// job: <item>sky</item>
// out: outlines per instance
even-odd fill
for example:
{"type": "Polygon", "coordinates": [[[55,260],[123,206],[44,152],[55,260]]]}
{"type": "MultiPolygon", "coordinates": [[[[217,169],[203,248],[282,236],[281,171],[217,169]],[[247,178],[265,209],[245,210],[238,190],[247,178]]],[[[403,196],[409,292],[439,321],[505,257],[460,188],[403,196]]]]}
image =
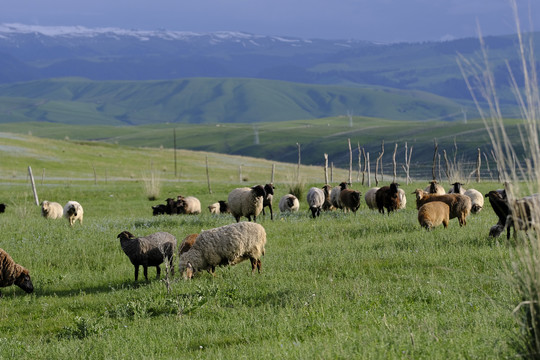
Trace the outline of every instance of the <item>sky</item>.
{"type": "MultiPolygon", "coordinates": [[[[479,27],[483,36],[516,33],[515,21],[509,0],[0,0],[0,23],[19,23],[32,25],[57,26],[112,27],[142,30],[155,30],[160,29],[197,32],[238,31],[261,35],[289,36],[313,39],[354,39],[386,43],[435,41],[477,36],[479,27]]],[[[540,30],[540,0],[516,0],[523,30],[540,30]],[[538,24],[531,24],[530,18],[537,19],[538,24]]]]}

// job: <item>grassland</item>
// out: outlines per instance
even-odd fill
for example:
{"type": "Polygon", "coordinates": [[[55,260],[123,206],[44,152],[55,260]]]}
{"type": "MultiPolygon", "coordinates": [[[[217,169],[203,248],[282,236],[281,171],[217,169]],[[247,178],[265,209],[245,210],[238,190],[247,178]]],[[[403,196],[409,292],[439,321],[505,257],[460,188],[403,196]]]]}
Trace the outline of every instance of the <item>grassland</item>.
{"type": "MultiPolygon", "coordinates": [[[[133,282],[133,267],[121,250],[116,235],[123,230],[142,235],[165,230],[181,239],[188,234],[234,222],[230,215],[151,216],[150,202],[146,199],[139,174],[153,167],[160,172],[163,198],[180,193],[199,197],[203,205],[223,199],[233,187],[269,181],[270,161],[195,152],[182,152],[182,174],[174,178],[170,150],[52,140],[3,133],[1,170],[0,201],[8,204],[7,212],[0,215],[0,246],[30,270],[36,291],[29,296],[16,287],[4,288],[0,306],[0,358],[40,359],[211,358],[318,358],[405,358],[426,359],[515,357],[507,341],[518,328],[511,312],[518,300],[504,276],[514,244],[487,237],[489,227],[497,221],[489,204],[462,229],[453,219],[449,227],[427,232],[419,229],[411,191],[426,181],[403,186],[408,194],[408,208],[388,217],[367,209],[364,203],[356,215],[331,212],[311,220],[304,198],[299,213],[259,219],[269,235],[261,275],[250,275],[250,266],[246,262],[230,268],[218,268],[216,277],[204,273],[189,282],[175,277],[169,292],[163,281],[133,282]],[[41,218],[25,175],[28,164],[33,166],[40,199],[63,202],[76,198],[85,208],[84,224],[70,229],[65,220],[49,221],[41,218]],[[206,155],[211,161],[212,195],[206,186],[205,161],[206,155]],[[249,180],[241,184],[238,179],[239,162],[249,180]],[[45,169],[43,180],[39,169],[45,169]]],[[[276,199],[285,194],[296,177],[296,165],[280,164],[276,165],[276,199]]],[[[305,188],[323,185],[321,167],[301,167],[305,188]]],[[[482,192],[502,186],[494,182],[473,184],[482,192]]],[[[364,192],[368,188],[355,182],[352,187],[364,192]]]]}

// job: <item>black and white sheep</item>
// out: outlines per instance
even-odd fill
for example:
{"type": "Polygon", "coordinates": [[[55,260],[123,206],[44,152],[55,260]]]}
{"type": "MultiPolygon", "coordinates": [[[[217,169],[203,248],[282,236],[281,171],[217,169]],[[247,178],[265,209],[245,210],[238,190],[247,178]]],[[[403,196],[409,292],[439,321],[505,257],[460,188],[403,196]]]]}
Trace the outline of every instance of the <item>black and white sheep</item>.
{"type": "Polygon", "coordinates": [[[229,210],[227,202],[223,200],[219,200],[219,201],[208,206],[208,208],[211,214],[222,214],[229,213],[229,210]]]}
{"type": "Polygon", "coordinates": [[[333,188],[332,189],[330,195],[331,202],[333,207],[337,209],[342,209],[342,206],[340,198],[340,194],[342,190],[348,188],[348,184],[346,182],[342,182],[337,186],[333,188]]]}
{"type": "Polygon", "coordinates": [[[394,182],[388,186],[384,186],[380,188],[376,191],[376,200],[378,211],[383,214],[385,207],[389,216],[390,212],[398,210],[400,205],[400,201],[399,192],[398,188],[399,184],[394,182]]]}
{"type": "Polygon", "coordinates": [[[540,208],[540,194],[535,194],[511,201],[510,202],[505,191],[495,190],[485,195],[488,198],[493,209],[499,219],[498,223],[490,229],[490,235],[495,236],[499,236],[506,227],[508,240],[510,237],[511,228],[514,228],[514,237],[517,230],[527,230],[535,223],[538,211],[540,208]]]}
{"type": "Polygon", "coordinates": [[[465,193],[465,189],[463,188],[463,184],[459,182],[454,182],[448,192],[450,194],[452,193],[464,195],[465,193]]]}
{"type": "Polygon", "coordinates": [[[443,187],[439,184],[438,184],[437,180],[433,180],[429,182],[431,183],[423,190],[426,191],[428,193],[440,195],[442,195],[446,194],[446,193],[443,187]]]}
{"type": "Polygon", "coordinates": [[[173,261],[173,257],[177,242],[176,238],[172,234],[165,232],[159,232],[142,237],[136,237],[128,231],[124,231],[117,235],[120,242],[122,249],[134,266],[135,270],[135,281],[138,281],[139,268],[142,264],[145,279],[148,281],[148,266],[156,266],[158,280],[161,272],[160,265],[168,258],[171,273],[174,273],[173,261]]]}
{"type": "Polygon", "coordinates": [[[311,187],[313,188],[310,188],[307,194],[307,201],[309,208],[310,209],[312,213],[312,217],[315,218],[320,215],[321,210],[324,203],[325,198],[324,193],[322,189],[315,187],[311,187]]]}
{"type": "Polygon", "coordinates": [[[76,201],[68,201],[64,207],[63,210],[63,215],[69,222],[70,226],[73,226],[76,221],[78,220],[82,226],[83,220],[83,216],[84,212],[82,206],[76,201]]]}
{"type": "Polygon", "coordinates": [[[377,187],[373,187],[366,191],[365,196],[364,194],[365,201],[368,207],[368,208],[373,210],[378,209],[377,207],[376,196],[376,192],[381,188],[377,187]]]}
{"type": "Polygon", "coordinates": [[[464,195],[469,197],[471,200],[472,204],[471,213],[476,214],[481,211],[484,205],[484,197],[478,190],[474,189],[467,189],[464,193],[464,195]]]}
{"type": "Polygon", "coordinates": [[[177,198],[177,203],[176,205],[178,214],[201,214],[201,204],[199,199],[193,196],[184,197],[180,195],[177,198]]]}
{"type": "Polygon", "coordinates": [[[446,228],[448,227],[450,212],[450,207],[446,203],[439,201],[434,201],[423,204],[418,210],[418,220],[421,226],[429,230],[442,224],[446,228]]]}
{"type": "Polygon", "coordinates": [[[264,216],[265,214],[265,207],[268,207],[270,211],[271,216],[271,220],[273,220],[273,213],[272,204],[275,186],[272,183],[264,185],[264,189],[266,194],[263,200],[263,207],[262,212],[264,216]]]}
{"type": "Polygon", "coordinates": [[[44,200],[41,204],[41,212],[42,216],[48,219],[61,219],[63,216],[64,210],[61,204],[60,204],[56,202],[50,202],[46,200],[44,200]]]}
{"type": "MultiPolygon", "coordinates": [[[[22,266],[14,262],[14,261],[6,251],[0,248],[0,288],[15,285],[19,287],[27,293],[32,293],[34,288],[28,270],[22,266]]],[[[0,293],[0,297],[2,297],[1,291],[0,293]]]]}
{"type": "Polygon", "coordinates": [[[241,217],[247,217],[250,222],[252,217],[255,222],[258,215],[262,212],[263,206],[263,201],[266,194],[263,185],[256,185],[250,188],[248,187],[234,189],[229,193],[228,198],[229,210],[238,223],[241,217]]]}
{"type": "Polygon", "coordinates": [[[340,195],[340,201],[344,212],[352,211],[355,214],[360,206],[361,196],[361,192],[348,188],[341,190],[340,195]]]}
{"type": "Polygon", "coordinates": [[[279,202],[279,208],[281,212],[295,212],[299,210],[300,205],[298,200],[295,196],[291,194],[287,194],[282,197],[279,202]]]}
{"type": "Polygon", "coordinates": [[[457,194],[446,194],[442,195],[432,194],[420,189],[416,189],[413,194],[416,194],[416,204],[418,209],[426,203],[434,201],[441,201],[447,204],[450,208],[450,219],[457,218],[459,222],[460,226],[466,225],[466,219],[469,215],[471,210],[472,204],[471,200],[468,196],[457,194]]]}
{"type": "Polygon", "coordinates": [[[191,279],[196,272],[206,270],[214,275],[215,267],[219,266],[234,265],[248,259],[250,260],[252,268],[252,273],[257,269],[259,273],[261,270],[261,262],[260,258],[265,254],[266,234],[265,229],[259,224],[248,222],[240,222],[208,230],[202,231],[196,238],[192,247],[186,252],[180,255],[179,264],[179,269],[185,279],[191,279]]]}

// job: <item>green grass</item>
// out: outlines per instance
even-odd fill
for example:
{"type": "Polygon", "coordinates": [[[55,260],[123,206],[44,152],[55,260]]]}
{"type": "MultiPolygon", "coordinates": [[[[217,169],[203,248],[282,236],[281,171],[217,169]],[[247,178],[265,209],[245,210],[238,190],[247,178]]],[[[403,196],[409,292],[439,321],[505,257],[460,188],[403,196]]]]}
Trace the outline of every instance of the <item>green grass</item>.
{"type": "MultiPolygon", "coordinates": [[[[172,179],[169,169],[163,177],[162,195],[196,195],[202,202],[203,214],[196,216],[152,216],[150,206],[164,201],[147,201],[141,182],[121,177],[151,159],[158,168],[167,151],[36,139],[27,149],[34,148],[37,155],[14,155],[1,163],[1,174],[24,172],[32,157],[41,157],[46,168],[59,161],[55,176],[36,181],[40,200],[60,201],[78,200],[85,209],[84,224],[70,228],[65,220],[48,221],[40,216],[40,208],[34,205],[29,183],[24,177],[4,177],[0,185],[0,201],[8,204],[7,212],[0,215],[0,246],[30,271],[36,291],[29,296],[16,287],[2,288],[4,296],[0,301],[0,358],[51,359],[93,358],[404,358],[427,359],[467,358],[500,358],[516,356],[506,341],[518,327],[510,312],[518,300],[504,274],[514,245],[488,238],[489,227],[498,221],[488,204],[462,228],[452,219],[448,229],[438,228],[429,233],[419,228],[411,192],[427,181],[404,186],[408,199],[407,209],[388,216],[368,210],[364,203],[357,214],[323,213],[319,219],[311,219],[305,199],[301,199],[301,212],[277,215],[275,221],[260,216],[259,221],[266,229],[268,239],[262,274],[250,275],[250,266],[246,261],[233,267],[217,269],[215,278],[204,272],[190,282],[175,278],[169,294],[164,282],[154,280],[155,269],[149,269],[150,282],[133,282],[133,267],[122,251],[115,235],[126,229],[138,236],[166,230],[181,240],[185,235],[234,222],[231,215],[210,215],[205,206],[226,197],[230,189],[242,185],[224,174],[236,172],[236,159],[224,156],[218,160],[223,167],[209,195],[202,164],[181,180],[172,179]],[[83,158],[88,150],[101,159],[96,166],[115,166],[115,178],[94,183],[85,164],[79,166],[61,151],[66,146],[72,156],[83,158]],[[44,148],[58,147],[46,154],[44,148]]],[[[282,173],[276,183],[275,207],[292,180],[282,173]]],[[[269,177],[266,166],[252,168],[249,184],[262,182],[269,177]]],[[[306,181],[306,188],[322,185],[322,169],[311,169],[321,177],[306,181]]],[[[473,186],[484,193],[502,184],[484,182],[473,186]]],[[[201,154],[185,152],[183,161],[201,162],[201,154]]],[[[261,160],[242,158],[246,163],[261,164],[261,160]]],[[[352,187],[365,192],[367,188],[355,183],[352,187]]],[[[22,142],[9,144],[26,150],[22,142]]],[[[295,166],[291,164],[287,171],[294,175],[295,166]]]]}

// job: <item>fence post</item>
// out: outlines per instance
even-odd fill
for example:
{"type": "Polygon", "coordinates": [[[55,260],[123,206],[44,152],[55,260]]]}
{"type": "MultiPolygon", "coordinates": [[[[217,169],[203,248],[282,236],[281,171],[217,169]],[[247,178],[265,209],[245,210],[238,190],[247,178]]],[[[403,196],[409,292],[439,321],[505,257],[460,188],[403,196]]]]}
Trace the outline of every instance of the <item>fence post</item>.
{"type": "Polygon", "coordinates": [[[38,207],[39,206],[39,202],[36,188],[33,175],[32,172],[31,166],[28,166],[28,170],[31,182],[35,203],[38,207]]]}

